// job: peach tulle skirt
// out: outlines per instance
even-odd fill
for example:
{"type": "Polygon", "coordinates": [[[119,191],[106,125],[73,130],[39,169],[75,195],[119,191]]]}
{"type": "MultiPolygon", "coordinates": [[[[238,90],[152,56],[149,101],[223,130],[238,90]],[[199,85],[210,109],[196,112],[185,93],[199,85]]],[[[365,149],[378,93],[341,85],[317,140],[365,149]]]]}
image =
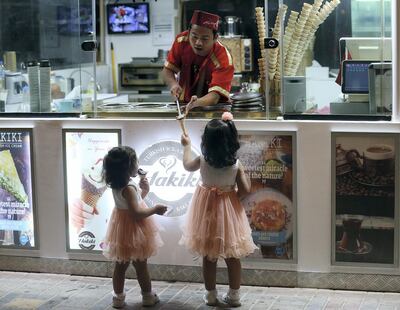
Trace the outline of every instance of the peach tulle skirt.
{"type": "Polygon", "coordinates": [[[144,219],[135,221],[132,217],[128,210],[114,208],[110,220],[104,243],[105,247],[103,251],[104,256],[111,260],[121,262],[128,262],[134,260],[142,261],[156,254],[158,248],[162,246],[163,244],[156,225],[151,217],[144,218],[144,219]]]}
{"type": "Polygon", "coordinates": [[[214,187],[208,187],[203,185],[199,185],[194,193],[191,204],[185,222],[183,229],[183,235],[179,243],[184,245],[192,252],[202,256],[206,256],[210,260],[215,260],[219,258],[238,258],[252,254],[257,247],[254,243],[252,238],[250,226],[244,210],[235,191],[234,190],[224,191],[214,187]]]}

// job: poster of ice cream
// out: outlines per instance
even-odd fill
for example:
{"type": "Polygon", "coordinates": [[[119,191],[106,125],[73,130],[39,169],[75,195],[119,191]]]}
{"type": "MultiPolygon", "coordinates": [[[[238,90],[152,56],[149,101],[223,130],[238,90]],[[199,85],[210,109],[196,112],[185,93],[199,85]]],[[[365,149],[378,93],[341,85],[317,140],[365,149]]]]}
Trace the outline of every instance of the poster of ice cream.
{"type": "Polygon", "coordinates": [[[101,250],[102,245],[111,212],[114,206],[111,190],[105,184],[101,177],[103,159],[110,148],[120,145],[120,130],[64,130],[64,158],[67,200],[66,202],[68,213],[68,250],[101,250]]]}
{"type": "Polygon", "coordinates": [[[259,133],[251,134],[241,133],[239,138],[241,146],[238,152],[238,156],[251,180],[251,193],[242,198],[242,204],[245,209],[252,231],[253,240],[261,249],[250,257],[289,260],[293,260],[294,256],[295,208],[293,200],[293,185],[294,147],[295,135],[291,133],[287,134],[259,133]]]}
{"type": "Polygon", "coordinates": [[[32,157],[31,153],[32,141],[32,131],[29,129],[0,129],[0,247],[35,248],[34,202],[32,188],[32,157]]]}

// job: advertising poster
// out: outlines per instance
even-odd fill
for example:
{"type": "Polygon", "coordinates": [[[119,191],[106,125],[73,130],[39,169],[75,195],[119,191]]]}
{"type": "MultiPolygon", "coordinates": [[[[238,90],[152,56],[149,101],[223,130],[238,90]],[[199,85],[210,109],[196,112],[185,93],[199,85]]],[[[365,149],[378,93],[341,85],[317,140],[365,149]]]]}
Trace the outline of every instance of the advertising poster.
{"type": "Polygon", "coordinates": [[[35,248],[34,203],[32,187],[32,160],[31,155],[32,131],[29,129],[0,129],[0,246],[4,247],[23,248],[35,248]]]}
{"type": "Polygon", "coordinates": [[[241,199],[252,229],[253,240],[259,247],[261,251],[257,251],[252,257],[288,260],[293,260],[294,250],[295,213],[293,201],[293,158],[294,134],[249,134],[241,133],[240,138],[241,148],[239,149],[238,156],[251,180],[251,193],[241,199]]]}
{"type": "Polygon", "coordinates": [[[68,250],[102,250],[102,242],[105,236],[109,218],[111,214],[114,204],[111,189],[106,186],[102,179],[101,175],[103,159],[110,148],[120,145],[120,130],[64,130],[64,159],[66,183],[66,198],[68,225],[68,250]]]}
{"type": "Polygon", "coordinates": [[[395,195],[396,147],[395,136],[391,134],[374,134],[336,133],[332,135],[333,171],[334,181],[333,234],[334,262],[384,264],[395,264],[395,236],[397,232],[395,217],[395,195]]]}

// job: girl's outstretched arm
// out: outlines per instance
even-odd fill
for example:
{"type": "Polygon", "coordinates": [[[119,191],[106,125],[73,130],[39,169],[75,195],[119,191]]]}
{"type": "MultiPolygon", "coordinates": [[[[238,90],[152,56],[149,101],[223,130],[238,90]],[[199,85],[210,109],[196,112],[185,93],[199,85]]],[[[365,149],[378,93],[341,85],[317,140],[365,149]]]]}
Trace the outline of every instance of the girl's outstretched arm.
{"type": "Polygon", "coordinates": [[[127,186],[123,189],[122,194],[122,196],[127,200],[129,207],[130,212],[134,218],[134,219],[139,220],[145,218],[154,214],[158,214],[160,215],[164,214],[167,210],[167,207],[162,205],[157,205],[151,208],[145,208],[141,207],[138,200],[137,195],[136,189],[132,186],[127,186]]]}
{"type": "Polygon", "coordinates": [[[238,170],[237,177],[236,175],[236,180],[238,187],[238,192],[239,196],[241,196],[250,193],[251,187],[251,182],[249,177],[245,172],[244,168],[240,161],[238,161],[238,166],[239,164],[238,170]]]}
{"type": "Polygon", "coordinates": [[[187,135],[182,134],[181,139],[181,144],[182,144],[184,148],[183,159],[183,164],[184,168],[188,171],[195,171],[199,169],[200,167],[200,158],[199,156],[194,159],[192,159],[191,154],[191,142],[189,136],[187,135]]]}

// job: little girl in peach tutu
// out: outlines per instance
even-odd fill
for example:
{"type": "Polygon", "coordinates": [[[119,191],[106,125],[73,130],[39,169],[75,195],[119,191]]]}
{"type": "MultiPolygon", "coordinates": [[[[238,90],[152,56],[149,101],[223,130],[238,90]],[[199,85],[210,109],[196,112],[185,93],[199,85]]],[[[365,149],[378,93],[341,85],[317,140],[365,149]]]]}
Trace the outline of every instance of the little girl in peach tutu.
{"type": "Polygon", "coordinates": [[[247,256],[257,248],[252,239],[251,230],[245,212],[239,200],[238,192],[245,193],[250,192],[250,180],[245,173],[242,165],[235,155],[240,147],[237,131],[231,113],[225,111],[221,120],[213,119],[206,125],[202,139],[201,146],[202,156],[191,159],[191,143],[188,136],[182,135],[181,142],[184,147],[183,162],[184,168],[188,171],[200,170],[202,182],[196,189],[187,216],[181,241],[189,250],[203,257],[203,274],[206,291],[203,298],[206,304],[212,306],[218,304],[216,285],[216,270],[218,258],[223,258],[228,266],[229,288],[227,293],[223,295],[223,301],[236,308],[241,305],[240,300],[241,266],[240,257],[247,256]]]}
{"type": "Polygon", "coordinates": [[[159,302],[158,296],[152,291],[151,282],[147,266],[147,258],[156,254],[157,249],[163,244],[153,219],[149,217],[154,214],[163,215],[167,210],[167,206],[158,205],[148,209],[143,200],[149,191],[149,183],[145,176],[140,178],[139,188],[132,182],[131,177],[135,177],[138,173],[138,163],[135,151],[127,146],[112,148],[103,159],[103,177],[107,185],[111,186],[115,204],[108,226],[105,241],[104,255],[115,262],[115,267],[113,275],[113,308],[121,308],[125,306],[125,295],[124,291],[125,273],[131,261],[136,271],[138,281],[141,288],[143,306],[152,306],[159,302]]]}

